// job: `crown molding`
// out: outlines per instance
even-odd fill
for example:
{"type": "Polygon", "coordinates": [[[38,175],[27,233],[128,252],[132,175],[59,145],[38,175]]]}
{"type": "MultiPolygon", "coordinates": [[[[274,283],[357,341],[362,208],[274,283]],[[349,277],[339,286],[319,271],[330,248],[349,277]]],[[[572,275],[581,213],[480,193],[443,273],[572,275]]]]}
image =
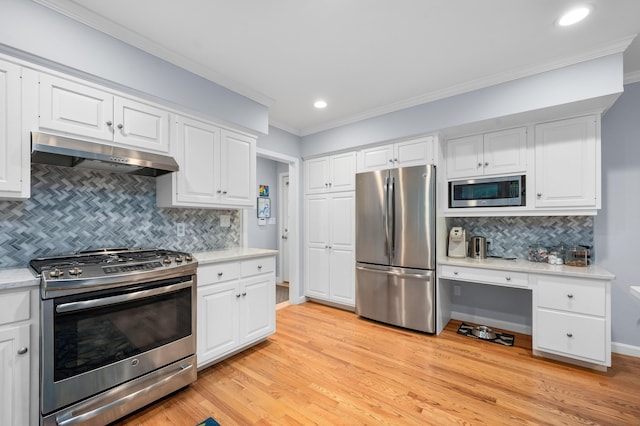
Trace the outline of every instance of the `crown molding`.
{"type": "Polygon", "coordinates": [[[636,71],[630,72],[624,75],[624,84],[630,84],[640,82],[640,70],[636,71]]]}
{"type": "Polygon", "coordinates": [[[269,126],[272,126],[289,133],[299,137],[303,135],[300,134],[300,129],[291,126],[285,123],[276,120],[272,120],[270,117],[269,122],[269,126]]]}
{"type": "Polygon", "coordinates": [[[230,78],[220,74],[198,62],[189,59],[148,39],[137,33],[123,27],[117,23],[83,7],[72,0],[32,0],[41,5],[101,32],[159,58],[215,83],[263,105],[268,107],[274,103],[274,99],[256,90],[246,86],[230,78]]]}
{"type": "Polygon", "coordinates": [[[634,39],[635,35],[620,39],[615,42],[588,52],[544,64],[507,71],[487,77],[466,82],[443,89],[434,91],[377,108],[371,109],[347,118],[325,123],[320,125],[301,129],[300,136],[306,136],[349,124],[438,100],[454,96],[530,76],[614,54],[623,53],[634,39]]]}

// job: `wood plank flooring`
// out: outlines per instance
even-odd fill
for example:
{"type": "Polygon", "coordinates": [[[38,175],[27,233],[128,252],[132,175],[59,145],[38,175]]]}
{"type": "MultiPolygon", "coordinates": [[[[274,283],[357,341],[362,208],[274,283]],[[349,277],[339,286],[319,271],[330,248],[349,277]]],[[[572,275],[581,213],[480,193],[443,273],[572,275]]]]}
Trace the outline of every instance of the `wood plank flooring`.
{"type": "Polygon", "coordinates": [[[121,421],[124,425],[194,425],[212,415],[221,425],[420,425],[575,425],[640,425],[640,359],[614,354],[612,368],[603,373],[535,357],[531,353],[531,336],[516,334],[515,347],[506,347],[456,334],[460,322],[452,321],[441,335],[437,336],[408,331],[359,318],[355,314],[313,303],[285,307],[277,311],[277,333],[259,345],[200,372],[196,383],[121,421]]]}

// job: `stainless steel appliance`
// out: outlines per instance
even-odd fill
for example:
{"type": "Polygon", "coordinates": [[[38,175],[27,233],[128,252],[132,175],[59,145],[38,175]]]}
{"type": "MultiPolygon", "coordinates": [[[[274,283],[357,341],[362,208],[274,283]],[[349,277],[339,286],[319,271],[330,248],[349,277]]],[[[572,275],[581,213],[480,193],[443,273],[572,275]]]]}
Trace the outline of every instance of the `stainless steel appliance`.
{"type": "Polygon", "coordinates": [[[36,132],[31,132],[31,161],[37,163],[50,164],[69,167],[79,167],[90,168],[115,172],[151,176],[158,176],[179,170],[178,164],[172,157],[158,154],[112,146],[66,137],[36,132]]]}
{"type": "Polygon", "coordinates": [[[429,165],[361,173],[356,175],[356,312],[360,316],[403,327],[433,333],[435,327],[435,166],[429,165]]]}
{"type": "Polygon", "coordinates": [[[476,207],[489,207],[522,206],[526,205],[526,182],[525,175],[453,181],[449,185],[449,207],[455,208],[476,207]]]}
{"type": "Polygon", "coordinates": [[[196,380],[196,263],[190,254],[158,249],[103,249],[70,255],[33,259],[29,265],[40,277],[41,296],[40,389],[41,425],[101,425],[109,423],[196,380]]]}
{"type": "Polygon", "coordinates": [[[467,244],[466,231],[461,227],[452,227],[449,234],[448,247],[448,257],[465,258],[467,254],[467,244]]]}
{"type": "Polygon", "coordinates": [[[469,257],[479,259],[485,259],[487,256],[487,242],[485,237],[479,236],[475,236],[470,239],[469,250],[469,257]]]}

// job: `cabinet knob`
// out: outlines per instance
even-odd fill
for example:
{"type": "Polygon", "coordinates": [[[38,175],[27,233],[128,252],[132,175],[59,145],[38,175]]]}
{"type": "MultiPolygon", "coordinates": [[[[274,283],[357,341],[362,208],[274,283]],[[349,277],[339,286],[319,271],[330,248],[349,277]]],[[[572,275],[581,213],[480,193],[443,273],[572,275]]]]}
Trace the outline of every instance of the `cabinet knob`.
{"type": "Polygon", "coordinates": [[[224,191],[223,189],[222,194],[226,194],[229,192],[225,190],[224,191]]]}
{"type": "Polygon", "coordinates": [[[222,193],[222,189],[221,191],[220,189],[215,192],[219,194],[222,193]]]}
{"type": "Polygon", "coordinates": [[[325,187],[328,187],[330,185],[327,183],[325,183],[325,187]]]}
{"type": "Polygon", "coordinates": [[[107,121],[106,124],[107,126],[111,127],[113,125],[112,121],[107,121]]]}
{"type": "Polygon", "coordinates": [[[394,162],[398,162],[398,158],[394,158],[394,162]]]}
{"type": "Polygon", "coordinates": [[[388,163],[393,163],[394,160],[392,159],[387,160],[390,162],[388,163]]]}
{"type": "Polygon", "coordinates": [[[330,181],[328,185],[329,185],[330,188],[332,185],[332,184],[330,181]]]}
{"type": "Polygon", "coordinates": [[[567,296],[570,300],[571,299],[574,297],[573,294],[567,294],[567,296]]]}
{"type": "Polygon", "coordinates": [[[477,165],[477,167],[482,167],[482,163],[479,162],[477,165]]]}
{"type": "Polygon", "coordinates": [[[487,167],[489,164],[490,163],[486,162],[484,163],[484,167],[487,167]]]}
{"type": "Polygon", "coordinates": [[[259,271],[260,270],[262,269],[262,265],[259,265],[257,266],[259,271]]]}
{"type": "Polygon", "coordinates": [[[218,277],[222,277],[223,276],[223,272],[219,272],[217,273],[218,277]]]}
{"type": "Polygon", "coordinates": [[[573,336],[571,332],[567,332],[569,333],[566,333],[566,336],[570,338],[574,337],[573,336]]]}
{"type": "Polygon", "coordinates": [[[542,193],[537,193],[537,197],[540,198],[542,195],[542,193]]]}
{"type": "Polygon", "coordinates": [[[511,281],[511,277],[509,276],[507,276],[506,279],[506,281],[511,281]]]}
{"type": "Polygon", "coordinates": [[[240,294],[236,294],[236,297],[239,298],[240,298],[241,295],[240,294]]]}
{"type": "Polygon", "coordinates": [[[20,355],[26,354],[28,352],[28,348],[27,347],[23,347],[21,348],[16,352],[20,355]]]}
{"type": "Polygon", "coordinates": [[[453,273],[454,275],[458,275],[459,274],[458,271],[454,271],[453,273]]]}
{"type": "Polygon", "coordinates": [[[247,294],[248,293],[244,292],[243,291],[242,296],[246,296],[247,294]]]}

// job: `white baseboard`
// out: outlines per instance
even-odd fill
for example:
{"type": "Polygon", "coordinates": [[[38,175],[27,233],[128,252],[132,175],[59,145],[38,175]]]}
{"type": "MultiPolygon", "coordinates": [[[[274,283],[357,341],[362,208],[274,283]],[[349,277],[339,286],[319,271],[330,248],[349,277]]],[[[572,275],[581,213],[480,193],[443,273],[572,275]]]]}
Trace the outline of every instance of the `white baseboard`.
{"type": "Polygon", "coordinates": [[[462,321],[477,324],[485,325],[487,326],[523,334],[531,335],[532,331],[531,326],[505,321],[498,320],[460,312],[452,311],[451,314],[451,318],[462,321]]]}
{"type": "Polygon", "coordinates": [[[634,346],[622,343],[612,342],[611,347],[612,352],[619,354],[632,356],[640,358],[640,346],[634,346]]]}

